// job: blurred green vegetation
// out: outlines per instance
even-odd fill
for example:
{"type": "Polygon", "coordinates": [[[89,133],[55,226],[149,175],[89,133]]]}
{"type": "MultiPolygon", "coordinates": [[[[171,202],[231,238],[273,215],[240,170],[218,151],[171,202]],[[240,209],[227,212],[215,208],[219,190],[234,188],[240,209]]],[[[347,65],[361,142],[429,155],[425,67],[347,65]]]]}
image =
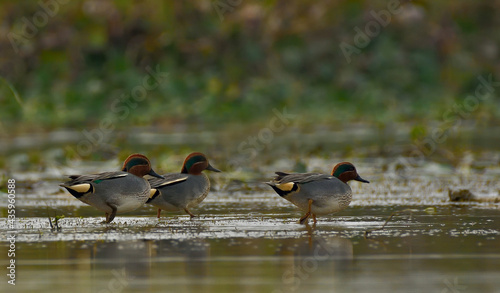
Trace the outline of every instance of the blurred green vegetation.
{"type": "MultiPolygon", "coordinates": [[[[379,32],[360,53],[351,55],[352,62],[347,62],[339,46],[343,41],[354,46],[355,26],[362,30],[374,17],[369,13],[387,9],[388,1],[322,1],[288,0],[244,1],[233,7],[238,1],[138,1],[104,0],[70,1],[66,4],[45,0],[55,16],[40,17],[45,11],[37,1],[0,1],[0,100],[1,134],[30,133],[62,128],[81,129],[97,125],[104,119],[115,121],[114,128],[150,125],[167,130],[177,125],[185,125],[198,129],[218,129],[268,121],[273,114],[272,109],[285,107],[298,116],[298,125],[306,128],[316,125],[332,126],[360,122],[381,125],[400,122],[418,125],[442,119],[443,113],[472,93],[478,84],[478,75],[499,77],[500,1],[414,1],[403,5],[402,12],[391,16],[391,22],[379,32]],[[130,95],[134,87],[142,85],[148,69],[159,67],[167,76],[158,87],[147,92],[147,97],[121,116],[111,110],[123,94],[130,95]],[[12,44],[12,36],[25,34],[26,20],[36,27],[37,32],[12,44]]],[[[495,98],[484,101],[466,118],[480,120],[485,126],[500,122],[499,100],[495,98]]]]}

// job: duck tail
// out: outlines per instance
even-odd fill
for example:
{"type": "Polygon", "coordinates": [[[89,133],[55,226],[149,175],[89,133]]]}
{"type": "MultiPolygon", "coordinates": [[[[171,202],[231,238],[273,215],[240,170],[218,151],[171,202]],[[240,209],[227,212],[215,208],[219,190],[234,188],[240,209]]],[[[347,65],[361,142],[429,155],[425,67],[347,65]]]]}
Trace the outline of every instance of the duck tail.
{"type": "Polygon", "coordinates": [[[157,197],[160,193],[159,189],[155,188],[152,188],[150,191],[150,196],[146,202],[147,203],[149,203],[157,197]]]}
{"type": "Polygon", "coordinates": [[[299,190],[299,185],[293,182],[292,182],[281,184],[277,184],[273,182],[266,182],[266,184],[267,184],[273,188],[276,193],[282,197],[284,197],[290,194],[299,190]]]}
{"type": "Polygon", "coordinates": [[[79,198],[88,193],[93,193],[94,191],[92,184],[86,183],[83,184],[71,185],[60,184],[59,186],[63,187],[72,195],[76,198],[79,198]]]}

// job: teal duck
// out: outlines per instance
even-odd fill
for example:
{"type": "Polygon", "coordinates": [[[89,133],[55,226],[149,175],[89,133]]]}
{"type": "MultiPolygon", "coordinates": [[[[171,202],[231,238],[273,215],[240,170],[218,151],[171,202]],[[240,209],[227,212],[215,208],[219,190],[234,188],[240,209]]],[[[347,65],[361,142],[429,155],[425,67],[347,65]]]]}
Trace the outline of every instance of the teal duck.
{"type": "Polygon", "coordinates": [[[164,179],[151,168],[151,164],[149,160],[146,156],[139,154],[131,154],[125,161],[121,171],[100,173],[87,175],[72,175],[68,177],[72,180],[60,185],[69,191],[69,193],[79,200],[104,212],[106,218],[105,223],[109,223],[113,221],[117,213],[123,213],[135,210],[143,205],[152,194],[150,184],[142,176],[149,175],[164,179]]]}
{"type": "Polygon", "coordinates": [[[180,173],[169,173],[163,175],[164,179],[150,178],[149,182],[151,186],[153,195],[147,202],[158,208],[156,217],[160,218],[161,210],[172,211],[176,211],[183,210],[192,217],[196,216],[191,213],[190,209],[196,206],[206,198],[210,189],[210,183],[209,178],[201,171],[208,170],[216,172],[222,172],[211,166],[206,156],[198,152],[188,154],[184,162],[180,173]]]}
{"type": "Polygon", "coordinates": [[[351,201],[352,197],[352,192],[350,186],[346,183],[352,180],[368,183],[370,182],[359,176],[354,165],[348,162],[341,162],[333,168],[331,175],[316,173],[300,173],[292,174],[281,172],[276,172],[276,176],[271,182],[267,182],[280,196],[289,201],[306,213],[299,221],[302,225],[311,215],[313,218],[315,224],[316,222],[316,215],[324,215],[339,212],[347,208],[351,201]]]}

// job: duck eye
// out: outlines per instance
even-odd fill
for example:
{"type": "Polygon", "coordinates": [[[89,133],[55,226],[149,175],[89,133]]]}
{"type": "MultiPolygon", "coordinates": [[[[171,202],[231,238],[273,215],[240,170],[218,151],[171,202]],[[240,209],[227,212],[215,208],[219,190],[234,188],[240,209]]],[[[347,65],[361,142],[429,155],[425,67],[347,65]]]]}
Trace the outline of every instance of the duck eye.
{"type": "Polygon", "coordinates": [[[343,172],[347,172],[354,171],[355,169],[352,165],[348,165],[346,164],[342,166],[341,170],[342,174],[343,172]]]}

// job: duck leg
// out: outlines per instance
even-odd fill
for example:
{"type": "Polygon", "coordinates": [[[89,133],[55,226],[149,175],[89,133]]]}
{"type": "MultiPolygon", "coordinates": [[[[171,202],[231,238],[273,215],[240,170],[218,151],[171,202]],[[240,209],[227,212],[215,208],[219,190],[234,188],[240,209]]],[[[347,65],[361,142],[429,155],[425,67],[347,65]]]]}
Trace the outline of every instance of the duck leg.
{"type": "Polygon", "coordinates": [[[157,213],[157,218],[160,219],[161,214],[161,210],[162,209],[158,208],[157,213]]]}
{"type": "Polygon", "coordinates": [[[300,218],[299,222],[300,224],[304,224],[306,220],[307,220],[310,215],[310,214],[308,211],[304,216],[300,218]]]}
{"type": "Polygon", "coordinates": [[[197,216],[193,214],[186,208],[183,210],[188,214],[190,215],[191,219],[197,216]]]}
{"type": "Polygon", "coordinates": [[[315,225],[317,223],[316,214],[312,214],[314,222],[315,225]]]}
{"type": "MultiPolygon", "coordinates": [[[[309,199],[308,204],[308,211],[304,216],[300,218],[299,222],[300,224],[304,224],[304,223],[309,217],[312,213],[311,211],[311,207],[313,200],[311,199],[309,199]]],[[[314,219],[315,219],[315,215],[313,214],[314,219]]]]}
{"type": "Polygon", "coordinates": [[[112,210],[112,212],[111,213],[107,213],[105,214],[106,218],[105,223],[108,224],[113,221],[113,220],[115,217],[117,212],[117,208],[113,205],[108,204],[108,205],[112,210]]]}

